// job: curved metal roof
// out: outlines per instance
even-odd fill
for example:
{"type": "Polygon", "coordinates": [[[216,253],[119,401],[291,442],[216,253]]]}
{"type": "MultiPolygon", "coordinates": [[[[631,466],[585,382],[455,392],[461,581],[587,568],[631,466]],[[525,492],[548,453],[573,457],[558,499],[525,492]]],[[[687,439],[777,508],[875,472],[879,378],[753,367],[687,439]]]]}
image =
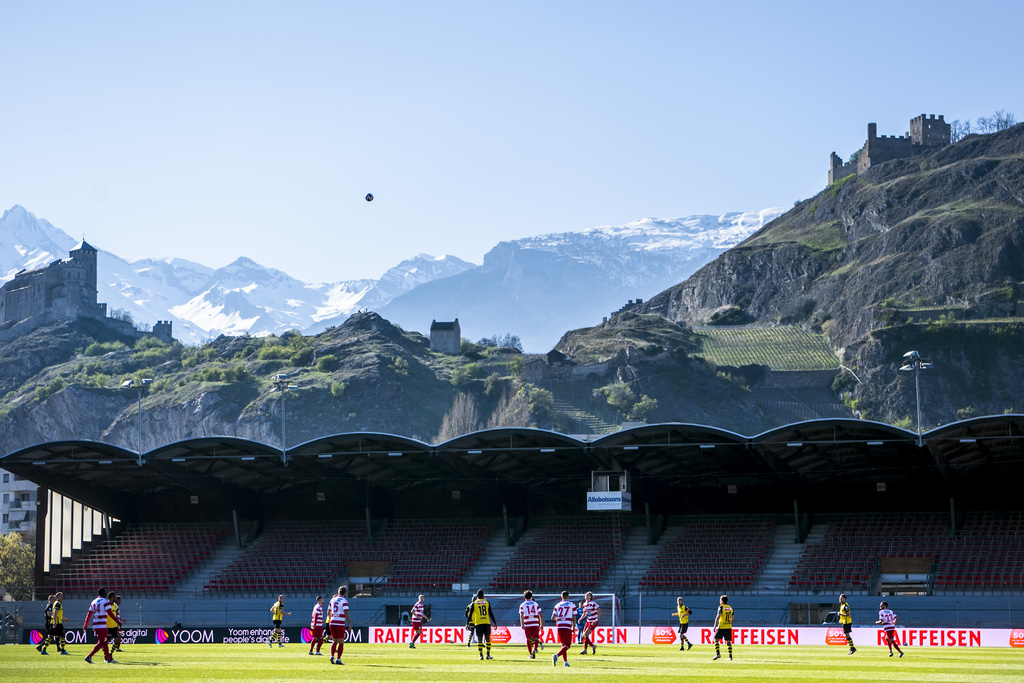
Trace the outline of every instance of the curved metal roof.
{"type": "Polygon", "coordinates": [[[921,447],[916,433],[879,423],[845,419],[817,420],[786,425],[751,437],[709,426],[681,423],[645,425],[611,434],[589,442],[546,430],[512,428],[483,430],[433,445],[398,435],[362,432],[325,436],[288,449],[286,463],[278,447],[235,437],[202,437],[165,445],[141,455],[110,444],[88,441],[58,441],[25,448],[0,458],[0,467],[120,518],[132,518],[141,501],[163,495],[197,495],[256,518],[264,497],[311,489],[359,491],[371,485],[402,493],[424,485],[462,482],[487,496],[500,496],[509,490],[530,491],[544,485],[577,490],[594,470],[629,471],[638,491],[667,496],[681,488],[730,485],[755,486],[794,495],[839,483],[903,481],[913,484],[938,484],[953,491],[960,487],[1016,486],[1024,482],[1024,414],[975,418],[940,427],[921,435],[921,447]]]}

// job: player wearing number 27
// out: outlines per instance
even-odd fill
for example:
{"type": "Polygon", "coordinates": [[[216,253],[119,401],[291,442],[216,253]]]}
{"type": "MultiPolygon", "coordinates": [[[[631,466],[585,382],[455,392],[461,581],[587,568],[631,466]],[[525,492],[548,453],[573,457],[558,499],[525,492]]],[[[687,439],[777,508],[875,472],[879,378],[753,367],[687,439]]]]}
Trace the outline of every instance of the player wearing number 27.
{"type": "Polygon", "coordinates": [[[882,625],[889,650],[889,657],[893,657],[893,647],[895,647],[901,658],[904,654],[895,638],[895,632],[897,616],[893,611],[889,609],[887,601],[881,601],[879,608],[879,619],[874,623],[882,625]]]}
{"type": "Polygon", "coordinates": [[[573,626],[576,613],[576,606],[568,600],[569,592],[564,590],[561,594],[562,600],[555,605],[552,614],[552,619],[557,626],[558,638],[562,648],[552,656],[553,666],[557,666],[557,661],[559,656],[563,657],[565,667],[569,666],[567,656],[572,643],[573,626]]]}

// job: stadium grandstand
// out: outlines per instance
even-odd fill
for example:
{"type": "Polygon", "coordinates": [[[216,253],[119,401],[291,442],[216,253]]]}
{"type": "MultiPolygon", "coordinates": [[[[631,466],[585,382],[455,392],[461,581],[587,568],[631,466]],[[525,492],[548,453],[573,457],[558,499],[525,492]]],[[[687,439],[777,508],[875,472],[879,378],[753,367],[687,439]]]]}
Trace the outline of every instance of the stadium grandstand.
{"type": "Polygon", "coordinates": [[[877,594],[912,597],[922,613],[948,614],[949,606],[967,596],[980,612],[957,611],[964,623],[1004,625],[1000,610],[1024,609],[1024,502],[1015,496],[1024,480],[1024,415],[1004,415],[960,421],[919,435],[893,426],[858,420],[834,419],[796,423],[750,437],[706,426],[676,423],[639,426],[589,441],[534,429],[485,429],[436,445],[394,435],[355,432],[320,438],[287,450],[233,437],[207,437],[172,443],[142,454],[98,442],[64,441],[41,444],[3,456],[0,467],[39,484],[36,571],[36,597],[62,590],[69,601],[88,599],[99,585],[118,586],[138,607],[140,623],[172,621],[176,604],[200,598],[221,616],[191,617],[220,624],[226,613],[250,613],[265,622],[267,598],[283,593],[303,604],[346,583],[361,623],[384,623],[420,592],[429,596],[438,623],[459,623],[467,597],[479,587],[493,593],[569,590],[617,594],[622,620],[635,624],[685,594],[688,604],[708,603],[709,616],[719,593],[746,597],[748,623],[794,623],[845,592],[868,607],[877,594]],[[595,490],[627,493],[616,510],[588,511],[587,494],[595,490]]]}

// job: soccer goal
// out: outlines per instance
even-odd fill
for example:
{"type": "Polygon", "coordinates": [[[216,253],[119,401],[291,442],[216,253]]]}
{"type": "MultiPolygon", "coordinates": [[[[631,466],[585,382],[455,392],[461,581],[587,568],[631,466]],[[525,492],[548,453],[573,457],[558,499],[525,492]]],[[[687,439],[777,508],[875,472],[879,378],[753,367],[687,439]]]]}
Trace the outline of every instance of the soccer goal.
{"type": "MultiPolygon", "coordinates": [[[[519,622],[519,607],[524,600],[523,595],[519,594],[489,594],[485,597],[489,600],[498,626],[517,626],[519,622]]],[[[598,593],[594,592],[593,597],[601,609],[599,626],[621,626],[619,602],[615,593],[598,593]]],[[[560,594],[542,594],[534,593],[533,598],[541,607],[545,625],[552,626],[551,619],[551,613],[555,605],[562,599],[560,594]]],[[[569,600],[578,606],[585,600],[585,593],[570,593],[569,600]]]]}

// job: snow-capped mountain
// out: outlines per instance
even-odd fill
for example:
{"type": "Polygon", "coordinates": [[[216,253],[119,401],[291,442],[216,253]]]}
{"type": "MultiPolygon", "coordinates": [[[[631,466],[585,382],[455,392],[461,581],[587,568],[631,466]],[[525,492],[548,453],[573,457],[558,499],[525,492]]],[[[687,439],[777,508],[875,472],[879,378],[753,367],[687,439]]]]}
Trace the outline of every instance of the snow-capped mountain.
{"type": "Polygon", "coordinates": [[[458,316],[463,335],[471,339],[509,332],[519,335],[528,351],[548,351],[567,330],[595,324],[630,300],[645,299],[683,280],[727,249],[734,246],[786,211],[778,207],[757,211],[667,219],[648,218],[619,226],[601,226],[578,232],[557,233],[500,243],[485,256],[483,265],[458,275],[425,284],[378,309],[382,316],[409,329],[429,329],[431,319],[448,320],[458,316]]]}
{"type": "MultiPolygon", "coordinates": [[[[264,267],[244,257],[218,270],[178,258],[127,260],[101,248],[98,257],[98,301],[108,304],[108,311],[127,311],[140,326],[152,325],[156,320],[172,320],[174,337],[186,343],[197,343],[220,334],[270,334],[290,330],[318,330],[341,321],[357,309],[378,306],[424,282],[461,272],[475,265],[452,256],[434,257],[423,253],[392,268],[379,280],[366,279],[329,283],[304,283],[277,269],[264,267]]],[[[34,269],[66,257],[75,240],[45,220],[41,220],[17,205],[0,217],[0,283],[7,281],[22,269],[34,269]]]]}
{"type": "MultiPolygon", "coordinates": [[[[500,243],[487,254],[481,267],[455,257],[421,254],[401,262],[377,280],[366,279],[327,283],[307,283],[243,257],[218,270],[177,258],[128,260],[101,249],[99,254],[98,301],[108,303],[108,310],[128,311],[138,324],[149,325],[158,320],[172,320],[175,337],[189,344],[219,335],[280,333],[290,329],[314,333],[341,322],[358,309],[374,310],[409,329],[428,331],[432,319],[450,320],[458,316],[464,335],[473,339],[509,332],[519,335],[528,351],[546,351],[569,329],[592,325],[630,299],[647,298],[683,280],[724,251],[742,241],[785,210],[766,210],[674,219],[645,219],[619,226],[601,226],[578,232],[557,233],[500,243]]],[[[66,256],[76,240],[17,205],[0,217],[0,283],[10,279],[20,270],[40,267],[66,256]]]]}
{"type": "Polygon", "coordinates": [[[22,269],[35,269],[67,257],[68,252],[76,242],[73,238],[57,228],[47,221],[38,219],[18,204],[0,216],[0,283],[10,280],[22,269]]]}

